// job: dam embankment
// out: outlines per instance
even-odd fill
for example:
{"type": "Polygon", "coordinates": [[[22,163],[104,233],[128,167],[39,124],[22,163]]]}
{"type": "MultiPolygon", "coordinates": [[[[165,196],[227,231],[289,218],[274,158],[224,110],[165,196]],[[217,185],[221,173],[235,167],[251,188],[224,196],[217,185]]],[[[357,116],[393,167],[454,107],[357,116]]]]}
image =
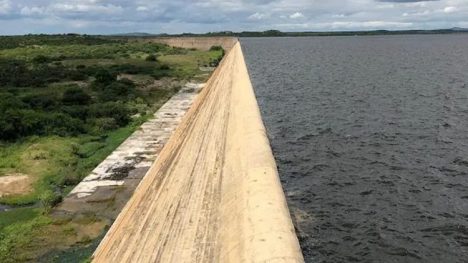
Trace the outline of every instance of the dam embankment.
{"type": "Polygon", "coordinates": [[[175,46],[194,47],[220,45],[229,50],[224,58],[152,166],[139,185],[134,194],[118,217],[94,254],[93,262],[303,262],[303,258],[290,216],[272,153],[245,63],[240,43],[235,39],[226,39],[221,42],[203,40],[186,45],[184,40],[167,43],[175,46]]]}
{"type": "Polygon", "coordinates": [[[237,39],[232,37],[160,37],[158,38],[151,38],[150,41],[165,44],[170,46],[184,48],[188,49],[193,48],[203,50],[209,50],[213,46],[220,46],[226,50],[230,50],[237,43],[237,39]]]}

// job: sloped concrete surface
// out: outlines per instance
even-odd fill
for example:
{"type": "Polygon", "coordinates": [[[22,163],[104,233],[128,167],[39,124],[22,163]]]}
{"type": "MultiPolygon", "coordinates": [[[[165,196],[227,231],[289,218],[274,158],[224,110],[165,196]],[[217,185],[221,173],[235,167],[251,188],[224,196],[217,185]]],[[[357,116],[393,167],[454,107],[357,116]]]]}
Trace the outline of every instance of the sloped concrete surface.
{"type": "Polygon", "coordinates": [[[303,262],[303,258],[290,216],[273,157],[247,71],[240,44],[236,43],[218,67],[151,168],[140,183],[134,194],[118,217],[94,254],[94,262],[303,262]]]}

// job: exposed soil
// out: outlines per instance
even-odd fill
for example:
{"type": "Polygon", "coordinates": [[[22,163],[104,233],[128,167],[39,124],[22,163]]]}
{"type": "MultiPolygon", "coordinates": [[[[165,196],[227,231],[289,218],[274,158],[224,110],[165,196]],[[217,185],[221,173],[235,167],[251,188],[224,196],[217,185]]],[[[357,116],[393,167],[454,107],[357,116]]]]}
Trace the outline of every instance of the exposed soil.
{"type": "Polygon", "coordinates": [[[2,197],[12,195],[18,195],[28,193],[32,190],[32,180],[28,175],[17,173],[0,177],[0,197],[2,197]]]}

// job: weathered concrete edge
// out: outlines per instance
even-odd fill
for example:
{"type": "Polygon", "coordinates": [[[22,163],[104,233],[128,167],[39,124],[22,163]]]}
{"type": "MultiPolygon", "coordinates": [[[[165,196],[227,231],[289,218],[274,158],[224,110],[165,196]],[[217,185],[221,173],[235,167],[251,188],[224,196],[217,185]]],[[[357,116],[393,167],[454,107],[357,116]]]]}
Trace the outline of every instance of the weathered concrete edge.
{"type": "MultiPolygon", "coordinates": [[[[222,43],[206,39],[198,41],[189,40],[189,44],[183,40],[171,40],[165,43],[186,48],[206,48],[212,45],[221,45],[229,51],[227,55],[235,56],[240,62],[231,72],[233,81],[232,86],[230,113],[226,138],[225,164],[222,168],[223,172],[222,187],[222,198],[219,208],[219,232],[217,240],[212,241],[218,243],[219,249],[218,258],[214,258],[212,262],[304,262],[301,251],[294,229],[280,181],[270,145],[265,130],[239,42],[233,38],[224,38],[222,43]]],[[[154,173],[158,162],[163,162],[171,148],[181,142],[181,134],[178,128],[173,135],[148,173],[154,173]]],[[[184,118],[197,113],[196,109],[206,97],[202,93],[196,100],[184,118]]],[[[208,82],[208,86],[215,81],[212,79],[220,77],[215,73],[208,82]]],[[[98,253],[108,237],[106,236],[94,254],[98,253]]],[[[120,228],[119,217],[111,228],[120,228]]],[[[145,180],[144,179],[135,192],[141,194],[139,190],[145,180]]],[[[125,214],[129,208],[127,204],[121,214],[125,214]]],[[[225,67],[225,63],[221,62],[220,67],[225,67]]],[[[157,38],[154,42],[161,42],[157,38]]]]}
{"type": "Polygon", "coordinates": [[[227,132],[226,158],[223,179],[223,196],[221,204],[221,243],[220,262],[240,262],[239,258],[244,262],[304,262],[303,257],[291,218],[275,161],[248,72],[240,42],[237,42],[230,52],[238,52],[237,56],[239,60],[238,67],[234,70],[230,116],[227,132]]]}

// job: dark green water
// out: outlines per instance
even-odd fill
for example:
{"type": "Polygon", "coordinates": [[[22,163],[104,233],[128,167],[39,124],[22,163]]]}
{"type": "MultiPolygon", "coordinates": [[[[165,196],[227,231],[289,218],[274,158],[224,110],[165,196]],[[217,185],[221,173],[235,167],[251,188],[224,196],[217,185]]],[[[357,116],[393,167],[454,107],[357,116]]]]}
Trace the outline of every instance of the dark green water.
{"type": "Polygon", "coordinates": [[[416,35],[411,36],[337,37],[295,38],[248,38],[241,41],[251,77],[268,131],[291,211],[302,211],[302,219],[297,222],[298,233],[307,262],[468,262],[468,35],[416,35]]]}

